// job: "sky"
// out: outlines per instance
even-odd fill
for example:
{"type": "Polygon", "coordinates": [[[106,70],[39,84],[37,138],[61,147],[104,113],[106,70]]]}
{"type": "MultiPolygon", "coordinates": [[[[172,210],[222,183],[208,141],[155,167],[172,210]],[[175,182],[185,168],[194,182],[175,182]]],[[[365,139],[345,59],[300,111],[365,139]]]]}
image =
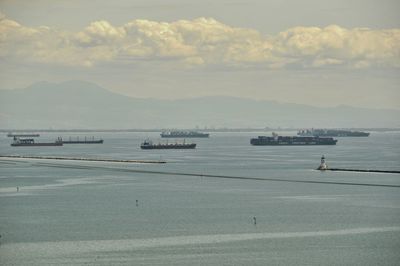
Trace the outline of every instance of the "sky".
{"type": "Polygon", "coordinates": [[[70,80],[83,80],[95,83],[112,91],[133,97],[147,98],[176,99],[220,95],[320,106],[350,105],[358,107],[400,109],[400,8],[400,1],[394,0],[306,0],[302,1],[276,0],[228,0],[200,1],[182,0],[76,1],[39,0],[35,1],[0,0],[0,89],[22,88],[39,81],[60,82],[70,80]]]}

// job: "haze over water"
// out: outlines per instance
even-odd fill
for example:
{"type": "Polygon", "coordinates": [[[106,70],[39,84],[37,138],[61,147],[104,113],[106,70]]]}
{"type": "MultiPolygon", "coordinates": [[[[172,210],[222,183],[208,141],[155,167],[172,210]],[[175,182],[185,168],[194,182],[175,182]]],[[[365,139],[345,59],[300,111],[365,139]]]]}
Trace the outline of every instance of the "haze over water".
{"type": "MultiPolygon", "coordinates": [[[[257,147],[249,145],[249,139],[263,133],[212,133],[210,139],[194,139],[198,145],[195,150],[141,151],[138,144],[145,138],[158,139],[158,133],[99,133],[93,133],[106,141],[101,145],[66,145],[62,147],[9,147],[10,138],[1,137],[1,154],[38,155],[76,157],[166,160],[168,164],[135,164],[16,159],[0,159],[0,232],[1,236],[0,265],[86,264],[101,265],[318,265],[397,265],[400,259],[398,252],[400,244],[399,174],[388,174],[329,172],[314,171],[323,153],[331,167],[398,170],[400,159],[400,132],[383,133],[373,132],[369,138],[340,138],[337,146],[319,146],[257,147]],[[131,170],[188,173],[278,179],[277,181],[219,178],[135,172],[131,170]],[[354,185],[312,183],[307,181],[350,183],[354,185]],[[394,186],[381,187],[373,184],[394,186]],[[252,217],[256,217],[256,226],[252,217]],[[302,181],[294,183],[289,180],[302,181]]],[[[51,140],[61,134],[43,132],[41,138],[51,140]]],[[[81,135],[85,133],[62,133],[62,137],[81,135]]]]}

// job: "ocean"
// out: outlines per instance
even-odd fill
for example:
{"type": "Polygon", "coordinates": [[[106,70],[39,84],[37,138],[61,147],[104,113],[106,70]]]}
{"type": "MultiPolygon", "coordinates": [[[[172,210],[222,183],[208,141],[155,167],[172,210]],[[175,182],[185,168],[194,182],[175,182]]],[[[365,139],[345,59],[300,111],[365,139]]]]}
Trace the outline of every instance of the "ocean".
{"type": "MultiPolygon", "coordinates": [[[[400,265],[400,174],[359,173],[355,172],[325,172],[315,171],[323,154],[329,167],[340,168],[400,170],[400,132],[372,132],[370,137],[340,138],[336,146],[250,146],[249,139],[268,132],[212,133],[208,139],[186,139],[197,144],[196,150],[140,150],[140,143],[147,138],[159,142],[159,133],[139,132],[125,132],[57,133],[41,132],[40,140],[53,141],[58,137],[93,136],[104,139],[104,144],[92,145],[65,145],[61,147],[10,147],[11,139],[4,134],[0,138],[0,155],[53,156],[118,159],[164,160],[167,164],[145,164],[0,158],[0,265],[400,265]]],[[[297,132],[279,132],[291,136],[297,132]]]]}

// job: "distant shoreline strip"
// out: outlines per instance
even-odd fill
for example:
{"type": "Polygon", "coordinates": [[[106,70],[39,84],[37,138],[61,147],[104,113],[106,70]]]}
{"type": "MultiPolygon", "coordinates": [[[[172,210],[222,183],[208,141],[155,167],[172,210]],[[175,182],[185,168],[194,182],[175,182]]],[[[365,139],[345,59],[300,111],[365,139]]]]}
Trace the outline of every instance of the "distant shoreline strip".
{"type": "Polygon", "coordinates": [[[42,156],[30,156],[10,155],[0,155],[0,158],[9,158],[30,159],[40,159],[61,160],[65,160],[80,161],[84,161],[105,162],[109,162],[130,163],[142,163],[161,164],[166,163],[166,161],[158,160],[133,160],[113,159],[103,159],[87,158],[67,157],[62,157],[42,156]]]}

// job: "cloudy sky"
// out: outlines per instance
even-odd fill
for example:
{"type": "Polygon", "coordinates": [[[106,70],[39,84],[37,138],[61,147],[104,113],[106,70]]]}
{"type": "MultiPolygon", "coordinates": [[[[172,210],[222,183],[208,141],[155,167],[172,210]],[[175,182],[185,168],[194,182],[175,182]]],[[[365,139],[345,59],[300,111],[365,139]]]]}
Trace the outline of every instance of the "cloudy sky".
{"type": "Polygon", "coordinates": [[[224,95],[323,106],[351,105],[373,108],[391,108],[400,109],[400,74],[400,0],[307,0],[301,1],[269,0],[181,0],[77,1],[38,0],[34,1],[0,0],[0,89],[10,89],[24,87],[39,81],[59,82],[73,79],[93,82],[110,90],[134,97],[147,97],[171,99],[216,95],[224,95]]]}

